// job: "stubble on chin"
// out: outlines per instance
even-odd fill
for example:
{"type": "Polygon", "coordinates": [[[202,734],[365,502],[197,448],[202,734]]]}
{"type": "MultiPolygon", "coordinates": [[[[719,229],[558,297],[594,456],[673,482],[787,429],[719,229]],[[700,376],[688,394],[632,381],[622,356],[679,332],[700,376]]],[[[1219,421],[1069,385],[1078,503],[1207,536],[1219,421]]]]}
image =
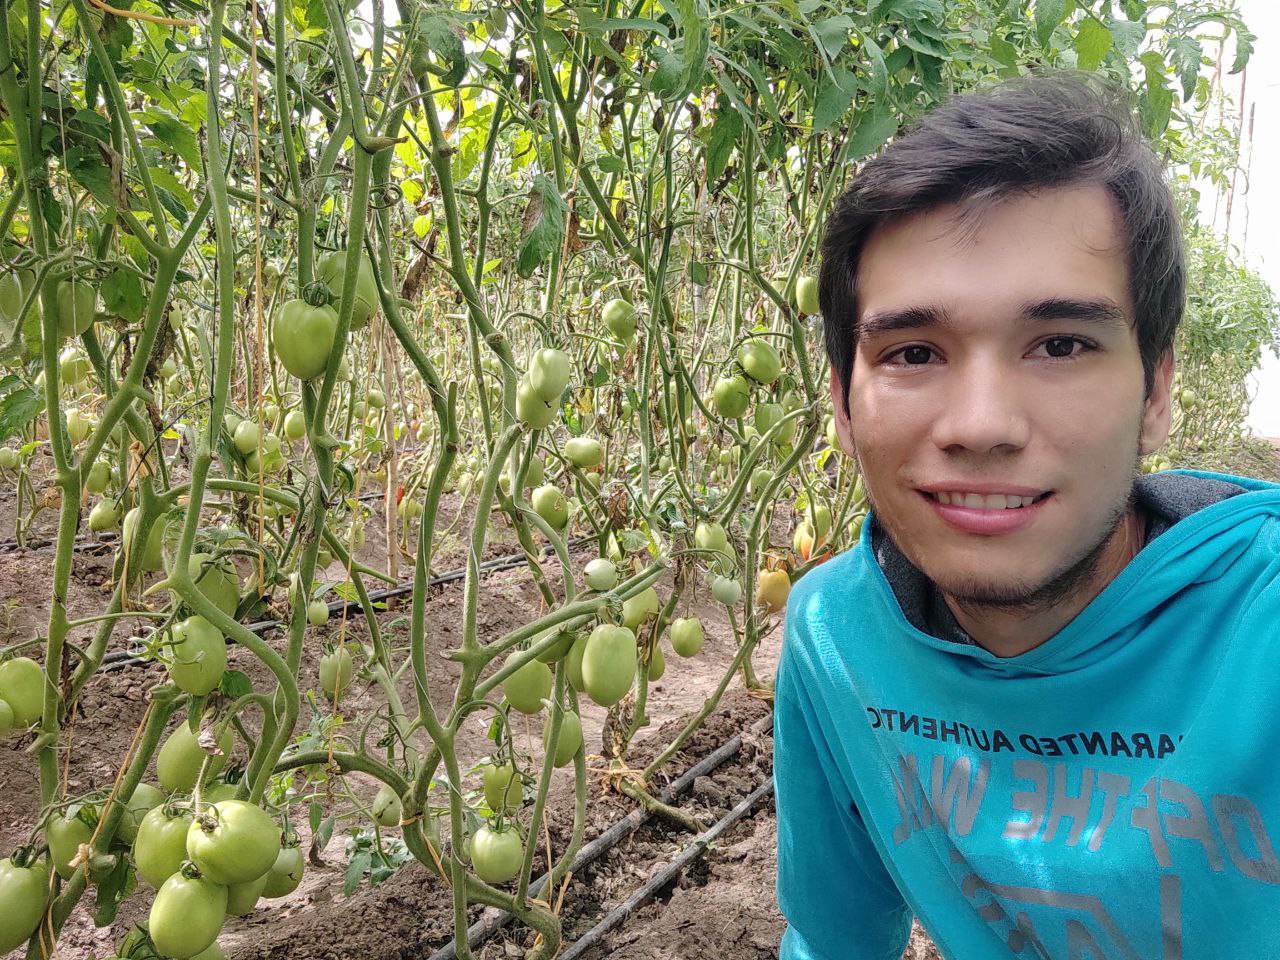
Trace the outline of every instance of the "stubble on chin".
{"type": "MultiPolygon", "coordinates": [[[[890,524],[886,524],[869,487],[867,493],[869,507],[876,515],[879,528],[894,544],[930,581],[951,607],[977,620],[996,611],[1004,614],[1020,612],[1037,613],[1057,606],[1095,583],[1105,561],[1134,526],[1125,522],[1131,518],[1140,527],[1145,518],[1137,511],[1136,482],[1141,473],[1141,455],[1137,454],[1132,468],[1126,493],[1114,503],[1107,513],[1093,542],[1038,583],[1015,581],[996,583],[990,580],[964,576],[940,578],[925,559],[906,549],[890,524]]],[[[1140,534],[1135,548],[1140,550],[1142,546],[1140,534]]],[[[854,453],[861,473],[863,464],[854,453]]]]}

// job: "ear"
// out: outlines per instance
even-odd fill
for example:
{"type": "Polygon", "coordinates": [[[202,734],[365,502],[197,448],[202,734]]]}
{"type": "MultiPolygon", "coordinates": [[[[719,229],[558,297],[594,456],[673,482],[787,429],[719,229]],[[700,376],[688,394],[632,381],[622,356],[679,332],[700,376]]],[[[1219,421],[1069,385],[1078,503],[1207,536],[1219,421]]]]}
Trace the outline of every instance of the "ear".
{"type": "Polygon", "coordinates": [[[830,386],[837,436],[843,451],[846,455],[853,456],[855,448],[850,418],[846,410],[846,405],[838,375],[833,365],[830,370],[830,386]]]}
{"type": "Polygon", "coordinates": [[[1174,371],[1174,354],[1171,348],[1162,356],[1155,369],[1151,393],[1145,403],[1140,440],[1140,454],[1145,456],[1160,448],[1168,438],[1170,432],[1172,413],[1172,383],[1174,371]]]}

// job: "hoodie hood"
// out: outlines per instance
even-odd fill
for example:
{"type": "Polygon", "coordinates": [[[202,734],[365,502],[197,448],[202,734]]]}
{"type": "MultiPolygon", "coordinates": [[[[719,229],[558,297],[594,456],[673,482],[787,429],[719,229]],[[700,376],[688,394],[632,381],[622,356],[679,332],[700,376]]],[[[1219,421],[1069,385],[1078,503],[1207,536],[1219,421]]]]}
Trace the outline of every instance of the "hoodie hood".
{"type": "Polygon", "coordinates": [[[1249,549],[1269,518],[1280,518],[1280,484],[1214,472],[1180,469],[1139,477],[1135,493],[1150,518],[1146,545],[1115,578],[1062,630],[1026,654],[1002,659],[974,643],[959,624],[930,580],[899,551],[871,513],[863,527],[858,545],[823,566],[849,565],[858,578],[867,578],[882,609],[879,615],[915,641],[968,657],[990,669],[1004,672],[1051,674],[1083,667],[1102,654],[1117,635],[1137,628],[1179,592],[1193,584],[1216,579],[1249,549]]]}

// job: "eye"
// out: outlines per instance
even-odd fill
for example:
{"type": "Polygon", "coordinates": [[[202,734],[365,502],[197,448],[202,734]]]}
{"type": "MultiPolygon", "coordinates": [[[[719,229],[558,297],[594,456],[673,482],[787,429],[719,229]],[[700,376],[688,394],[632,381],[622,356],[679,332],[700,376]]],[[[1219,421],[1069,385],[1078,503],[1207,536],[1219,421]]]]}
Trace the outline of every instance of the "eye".
{"type": "Polygon", "coordinates": [[[886,357],[884,362],[891,365],[895,357],[901,357],[903,362],[898,365],[914,366],[927,365],[929,356],[935,352],[931,348],[920,345],[912,345],[900,349],[886,357]]]}
{"type": "Polygon", "coordinates": [[[1049,357],[1056,359],[1074,359],[1082,353],[1096,349],[1093,344],[1081,338],[1070,336],[1058,336],[1042,341],[1041,346],[1045,347],[1049,357]],[[1072,353],[1072,345],[1079,345],[1080,350],[1072,353]]]}

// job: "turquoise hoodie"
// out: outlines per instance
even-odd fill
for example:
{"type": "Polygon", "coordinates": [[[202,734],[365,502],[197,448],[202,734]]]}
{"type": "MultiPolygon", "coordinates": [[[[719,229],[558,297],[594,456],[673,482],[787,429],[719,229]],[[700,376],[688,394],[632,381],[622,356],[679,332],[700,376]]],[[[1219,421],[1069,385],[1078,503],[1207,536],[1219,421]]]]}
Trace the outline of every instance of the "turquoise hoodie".
{"type": "Polygon", "coordinates": [[[1176,473],[1237,483],[1248,491],[1199,509],[1150,541],[1103,591],[1061,631],[1026,654],[1008,658],[922,633],[908,622],[871,551],[869,521],[858,545],[809,572],[791,591],[775,690],[774,771],[778,817],[778,903],[788,922],[780,960],[900,960],[914,914],[948,960],[1020,957],[1068,960],[1207,960],[1280,958],[1280,510],[1280,484],[1187,469],[1176,473]]]}

